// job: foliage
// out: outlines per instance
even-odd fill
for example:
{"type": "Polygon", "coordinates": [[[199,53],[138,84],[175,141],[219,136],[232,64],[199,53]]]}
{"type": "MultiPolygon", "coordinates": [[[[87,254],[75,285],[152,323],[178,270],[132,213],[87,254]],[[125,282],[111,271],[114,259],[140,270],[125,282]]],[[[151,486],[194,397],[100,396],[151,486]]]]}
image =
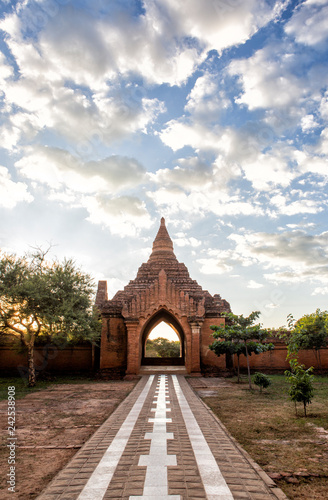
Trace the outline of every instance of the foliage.
{"type": "Polygon", "coordinates": [[[314,351],[320,371],[322,372],[322,367],[321,363],[320,350],[328,345],[328,311],[321,311],[318,308],[315,313],[305,315],[295,322],[294,317],[290,314],[287,318],[289,330],[282,330],[280,337],[284,339],[287,345],[288,353],[287,358],[290,363],[292,368],[294,363],[297,362],[298,353],[300,349],[311,349],[314,351]]]}
{"type": "Polygon", "coordinates": [[[154,352],[157,357],[180,357],[180,341],[170,341],[165,338],[159,337],[152,340],[148,339],[146,346],[146,353],[149,358],[154,352]]]}
{"type": "Polygon", "coordinates": [[[222,354],[236,354],[238,358],[238,381],[239,379],[239,357],[241,353],[246,356],[248,373],[249,387],[251,390],[251,379],[249,361],[249,356],[253,353],[258,354],[274,348],[273,343],[264,343],[269,334],[268,330],[261,328],[261,324],[254,324],[255,320],[260,316],[259,310],[251,313],[247,318],[242,315],[235,315],[232,313],[222,313],[226,320],[225,325],[211,326],[211,328],[214,332],[213,337],[218,340],[212,343],[209,348],[215,352],[218,356],[222,354]]]}
{"type": "Polygon", "coordinates": [[[253,380],[254,384],[260,387],[260,392],[262,392],[262,388],[266,388],[270,386],[271,384],[272,383],[270,378],[266,375],[262,373],[258,372],[257,371],[254,375],[253,380]]]}
{"type": "Polygon", "coordinates": [[[46,253],[38,249],[33,255],[21,257],[3,254],[0,259],[0,331],[1,335],[9,334],[18,337],[27,350],[28,356],[28,382],[30,386],[35,385],[35,371],[33,355],[34,346],[36,339],[44,338],[49,342],[60,344],[70,341],[88,340],[94,342],[99,338],[101,326],[97,313],[92,308],[93,284],[91,278],[76,268],[73,260],[65,260],[61,263],[56,261],[49,263],[45,261],[46,253]]]}
{"type": "Polygon", "coordinates": [[[293,371],[286,370],[285,373],[286,378],[290,385],[289,394],[290,399],[295,402],[295,410],[297,415],[296,402],[302,402],[304,407],[304,414],[306,418],[306,406],[311,403],[314,395],[313,378],[314,378],[312,374],[313,366],[306,370],[304,366],[297,363],[293,365],[293,371]]]}

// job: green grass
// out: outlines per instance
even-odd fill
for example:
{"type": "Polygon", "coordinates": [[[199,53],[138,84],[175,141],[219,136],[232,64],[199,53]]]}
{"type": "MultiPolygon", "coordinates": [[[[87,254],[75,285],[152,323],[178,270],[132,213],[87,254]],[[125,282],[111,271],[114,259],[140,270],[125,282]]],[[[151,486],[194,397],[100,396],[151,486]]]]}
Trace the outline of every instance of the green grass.
{"type": "Polygon", "coordinates": [[[8,386],[14,386],[15,388],[16,399],[20,399],[31,393],[39,391],[47,388],[51,385],[70,384],[75,384],[94,383],[99,382],[88,376],[76,375],[69,375],[65,376],[64,375],[60,376],[53,376],[46,380],[38,379],[35,387],[28,387],[25,380],[19,376],[15,377],[0,377],[0,400],[6,400],[8,393],[8,386]]]}
{"type": "Polygon", "coordinates": [[[286,473],[298,478],[298,484],[289,484],[284,480],[280,481],[279,485],[285,492],[290,499],[309,499],[307,491],[311,491],[311,500],[324,497],[320,496],[323,483],[328,489],[328,452],[327,441],[319,436],[315,428],[320,426],[328,431],[328,377],[315,376],[314,385],[315,391],[312,403],[308,406],[306,419],[304,416],[303,405],[298,404],[298,413],[296,417],[294,404],[289,400],[288,391],[289,385],[283,375],[271,375],[272,385],[260,394],[259,388],[254,385],[253,391],[249,391],[247,379],[243,377],[242,384],[236,384],[236,378],[228,379],[234,382],[232,388],[219,388],[217,397],[202,398],[213,410],[236,439],[265,471],[269,473],[286,473]],[[301,479],[296,474],[304,472],[309,476],[301,479]],[[307,489],[311,482],[311,490],[307,489]]]}

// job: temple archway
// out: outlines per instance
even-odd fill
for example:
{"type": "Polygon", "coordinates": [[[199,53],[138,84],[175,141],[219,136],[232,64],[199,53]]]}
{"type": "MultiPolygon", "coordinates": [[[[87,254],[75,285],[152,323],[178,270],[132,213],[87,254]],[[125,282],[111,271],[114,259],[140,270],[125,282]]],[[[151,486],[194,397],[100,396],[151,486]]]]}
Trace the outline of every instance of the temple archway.
{"type": "Polygon", "coordinates": [[[159,365],[163,366],[178,365],[185,365],[185,335],[182,327],[178,320],[170,313],[166,309],[162,309],[147,321],[143,328],[140,336],[141,340],[141,344],[140,346],[142,355],[141,358],[141,365],[144,366],[151,365],[149,366],[159,365]],[[171,357],[154,357],[146,356],[145,350],[147,339],[156,326],[160,325],[162,322],[166,323],[176,334],[180,342],[180,355],[171,357]]]}

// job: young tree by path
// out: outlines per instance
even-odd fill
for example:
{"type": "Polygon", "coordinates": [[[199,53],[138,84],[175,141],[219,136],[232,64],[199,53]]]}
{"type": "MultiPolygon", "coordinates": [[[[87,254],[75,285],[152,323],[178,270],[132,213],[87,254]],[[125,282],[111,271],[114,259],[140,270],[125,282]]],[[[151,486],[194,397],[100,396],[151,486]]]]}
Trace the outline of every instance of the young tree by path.
{"type": "Polygon", "coordinates": [[[256,354],[274,349],[273,343],[264,343],[271,331],[261,328],[260,324],[254,324],[255,320],[260,316],[259,310],[251,313],[247,318],[242,315],[236,315],[232,313],[223,313],[226,320],[225,325],[211,326],[211,328],[214,332],[213,337],[218,340],[213,343],[208,347],[219,355],[226,349],[225,353],[242,353],[246,356],[249,386],[252,390],[249,357],[253,351],[256,354]],[[241,350],[240,346],[244,347],[241,350]]]}
{"type": "Polygon", "coordinates": [[[290,385],[289,394],[290,399],[295,402],[295,412],[297,416],[297,409],[296,402],[303,402],[304,412],[304,416],[307,417],[306,410],[306,406],[310,404],[314,396],[313,379],[314,378],[312,374],[313,367],[311,367],[306,370],[304,366],[297,363],[299,362],[294,362],[292,371],[286,370],[285,375],[287,380],[290,385]]]}
{"type": "Polygon", "coordinates": [[[92,301],[94,290],[93,282],[89,275],[83,273],[77,268],[72,260],[65,260],[61,263],[56,261],[50,263],[45,260],[46,253],[38,249],[34,255],[21,257],[2,254],[0,258],[0,335],[15,335],[27,349],[28,365],[28,386],[34,386],[36,382],[34,359],[34,346],[37,339],[44,336],[51,342],[62,342],[84,340],[94,342],[100,337],[101,325],[97,314],[94,310],[92,301]]]}

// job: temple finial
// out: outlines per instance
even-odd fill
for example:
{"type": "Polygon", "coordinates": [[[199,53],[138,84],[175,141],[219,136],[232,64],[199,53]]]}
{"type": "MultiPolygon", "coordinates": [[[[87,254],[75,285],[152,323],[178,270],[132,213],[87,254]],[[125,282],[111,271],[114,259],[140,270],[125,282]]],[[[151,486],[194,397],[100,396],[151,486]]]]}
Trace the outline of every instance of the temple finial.
{"type": "Polygon", "coordinates": [[[150,256],[149,260],[152,261],[165,254],[166,257],[175,257],[173,250],[173,243],[170,237],[165,224],[165,219],[166,218],[162,217],[160,223],[160,227],[153,243],[152,253],[150,256]]]}

